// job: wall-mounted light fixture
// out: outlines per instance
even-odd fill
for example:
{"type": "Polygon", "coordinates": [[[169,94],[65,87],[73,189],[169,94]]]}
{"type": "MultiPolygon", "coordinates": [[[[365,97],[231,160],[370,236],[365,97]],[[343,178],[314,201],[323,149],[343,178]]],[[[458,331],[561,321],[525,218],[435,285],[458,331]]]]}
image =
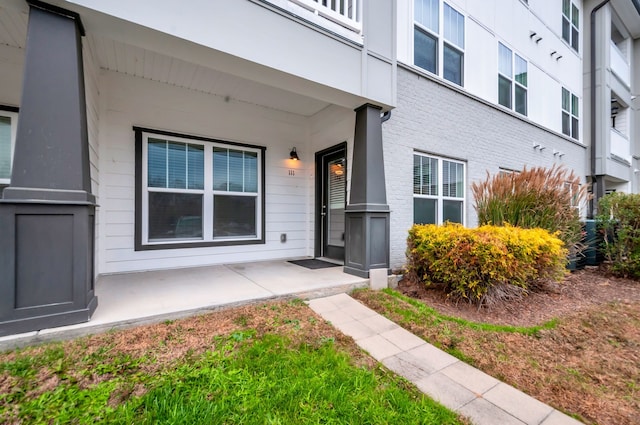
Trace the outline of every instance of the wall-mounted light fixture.
{"type": "Polygon", "coordinates": [[[332,173],[336,176],[342,176],[344,173],[344,167],[341,161],[330,165],[330,169],[332,173]]]}
{"type": "Polygon", "coordinates": [[[290,159],[293,160],[298,161],[299,159],[299,157],[296,150],[296,146],[295,148],[294,146],[290,152],[290,159]]]}
{"type": "Polygon", "coordinates": [[[566,154],[558,150],[554,149],[553,151],[553,155],[558,157],[561,158],[566,154]]]}
{"type": "Polygon", "coordinates": [[[541,144],[539,143],[533,142],[533,148],[534,150],[540,148],[541,146],[541,144]]]}

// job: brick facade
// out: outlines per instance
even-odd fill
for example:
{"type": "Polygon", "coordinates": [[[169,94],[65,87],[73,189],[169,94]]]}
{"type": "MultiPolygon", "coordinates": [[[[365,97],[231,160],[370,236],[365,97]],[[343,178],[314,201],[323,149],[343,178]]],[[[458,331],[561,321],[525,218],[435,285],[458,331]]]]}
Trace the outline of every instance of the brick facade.
{"type": "Polygon", "coordinates": [[[477,98],[436,79],[399,65],[398,70],[398,107],[393,110],[391,119],[383,124],[384,155],[388,202],[391,210],[391,227],[390,250],[392,268],[403,266],[405,259],[407,229],[413,224],[413,152],[418,151],[464,161],[466,165],[465,225],[476,226],[477,219],[470,190],[471,183],[485,178],[487,171],[494,175],[501,168],[519,170],[526,166],[530,167],[537,166],[551,167],[555,164],[563,164],[585,179],[588,172],[586,147],[532,123],[526,118],[477,98]],[[532,148],[535,142],[545,147],[543,151],[532,148]],[[554,150],[562,152],[563,156],[554,155],[554,150]]]}

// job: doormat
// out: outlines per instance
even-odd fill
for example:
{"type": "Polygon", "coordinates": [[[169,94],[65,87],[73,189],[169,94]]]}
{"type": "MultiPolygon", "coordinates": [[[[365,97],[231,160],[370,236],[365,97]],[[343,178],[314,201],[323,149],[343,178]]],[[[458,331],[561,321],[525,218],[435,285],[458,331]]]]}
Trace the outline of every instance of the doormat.
{"type": "Polygon", "coordinates": [[[340,265],[325,261],[317,259],[304,259],[300,260],[291,260],[287,262],[310,269],[318,269],[334,267],[339,267],[340,265]]]}

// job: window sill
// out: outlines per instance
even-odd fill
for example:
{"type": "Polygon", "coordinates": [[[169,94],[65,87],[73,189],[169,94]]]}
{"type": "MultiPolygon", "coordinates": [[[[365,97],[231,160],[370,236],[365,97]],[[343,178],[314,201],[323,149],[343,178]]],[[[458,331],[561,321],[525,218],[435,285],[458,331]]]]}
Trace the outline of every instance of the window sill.
{"type": "Polygon", "coordinates": [[[224,246],[249,245],[256,245],[265,244],[264,239],[239,239],[237,240],[213,241],[185,242],[187,241],[171,243],[141,244],[136,244],[135,251],[148,251],[157,250],[180,249],[187,249],[224,246]]]}

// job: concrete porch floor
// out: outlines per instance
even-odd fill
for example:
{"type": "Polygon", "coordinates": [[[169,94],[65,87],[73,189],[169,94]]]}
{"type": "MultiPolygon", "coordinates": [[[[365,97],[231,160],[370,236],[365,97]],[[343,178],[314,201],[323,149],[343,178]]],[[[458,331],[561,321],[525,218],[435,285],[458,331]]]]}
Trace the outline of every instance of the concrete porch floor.
{"type": "Polygon", "coordinates": [[[282,298],[297,298],[310,299],[349,291],[357,287],[366,287],[370,280],[343,273],[341,266],[312,270],[280,260],[157,271],[131,273],[101,276],[96,283],[96,294],[98,298],[98,306],[89,322],[13,335],[0,338],[0,350],[54,340],[68,339],[114,329],[178,318],[236,305],[282,298]]]}

